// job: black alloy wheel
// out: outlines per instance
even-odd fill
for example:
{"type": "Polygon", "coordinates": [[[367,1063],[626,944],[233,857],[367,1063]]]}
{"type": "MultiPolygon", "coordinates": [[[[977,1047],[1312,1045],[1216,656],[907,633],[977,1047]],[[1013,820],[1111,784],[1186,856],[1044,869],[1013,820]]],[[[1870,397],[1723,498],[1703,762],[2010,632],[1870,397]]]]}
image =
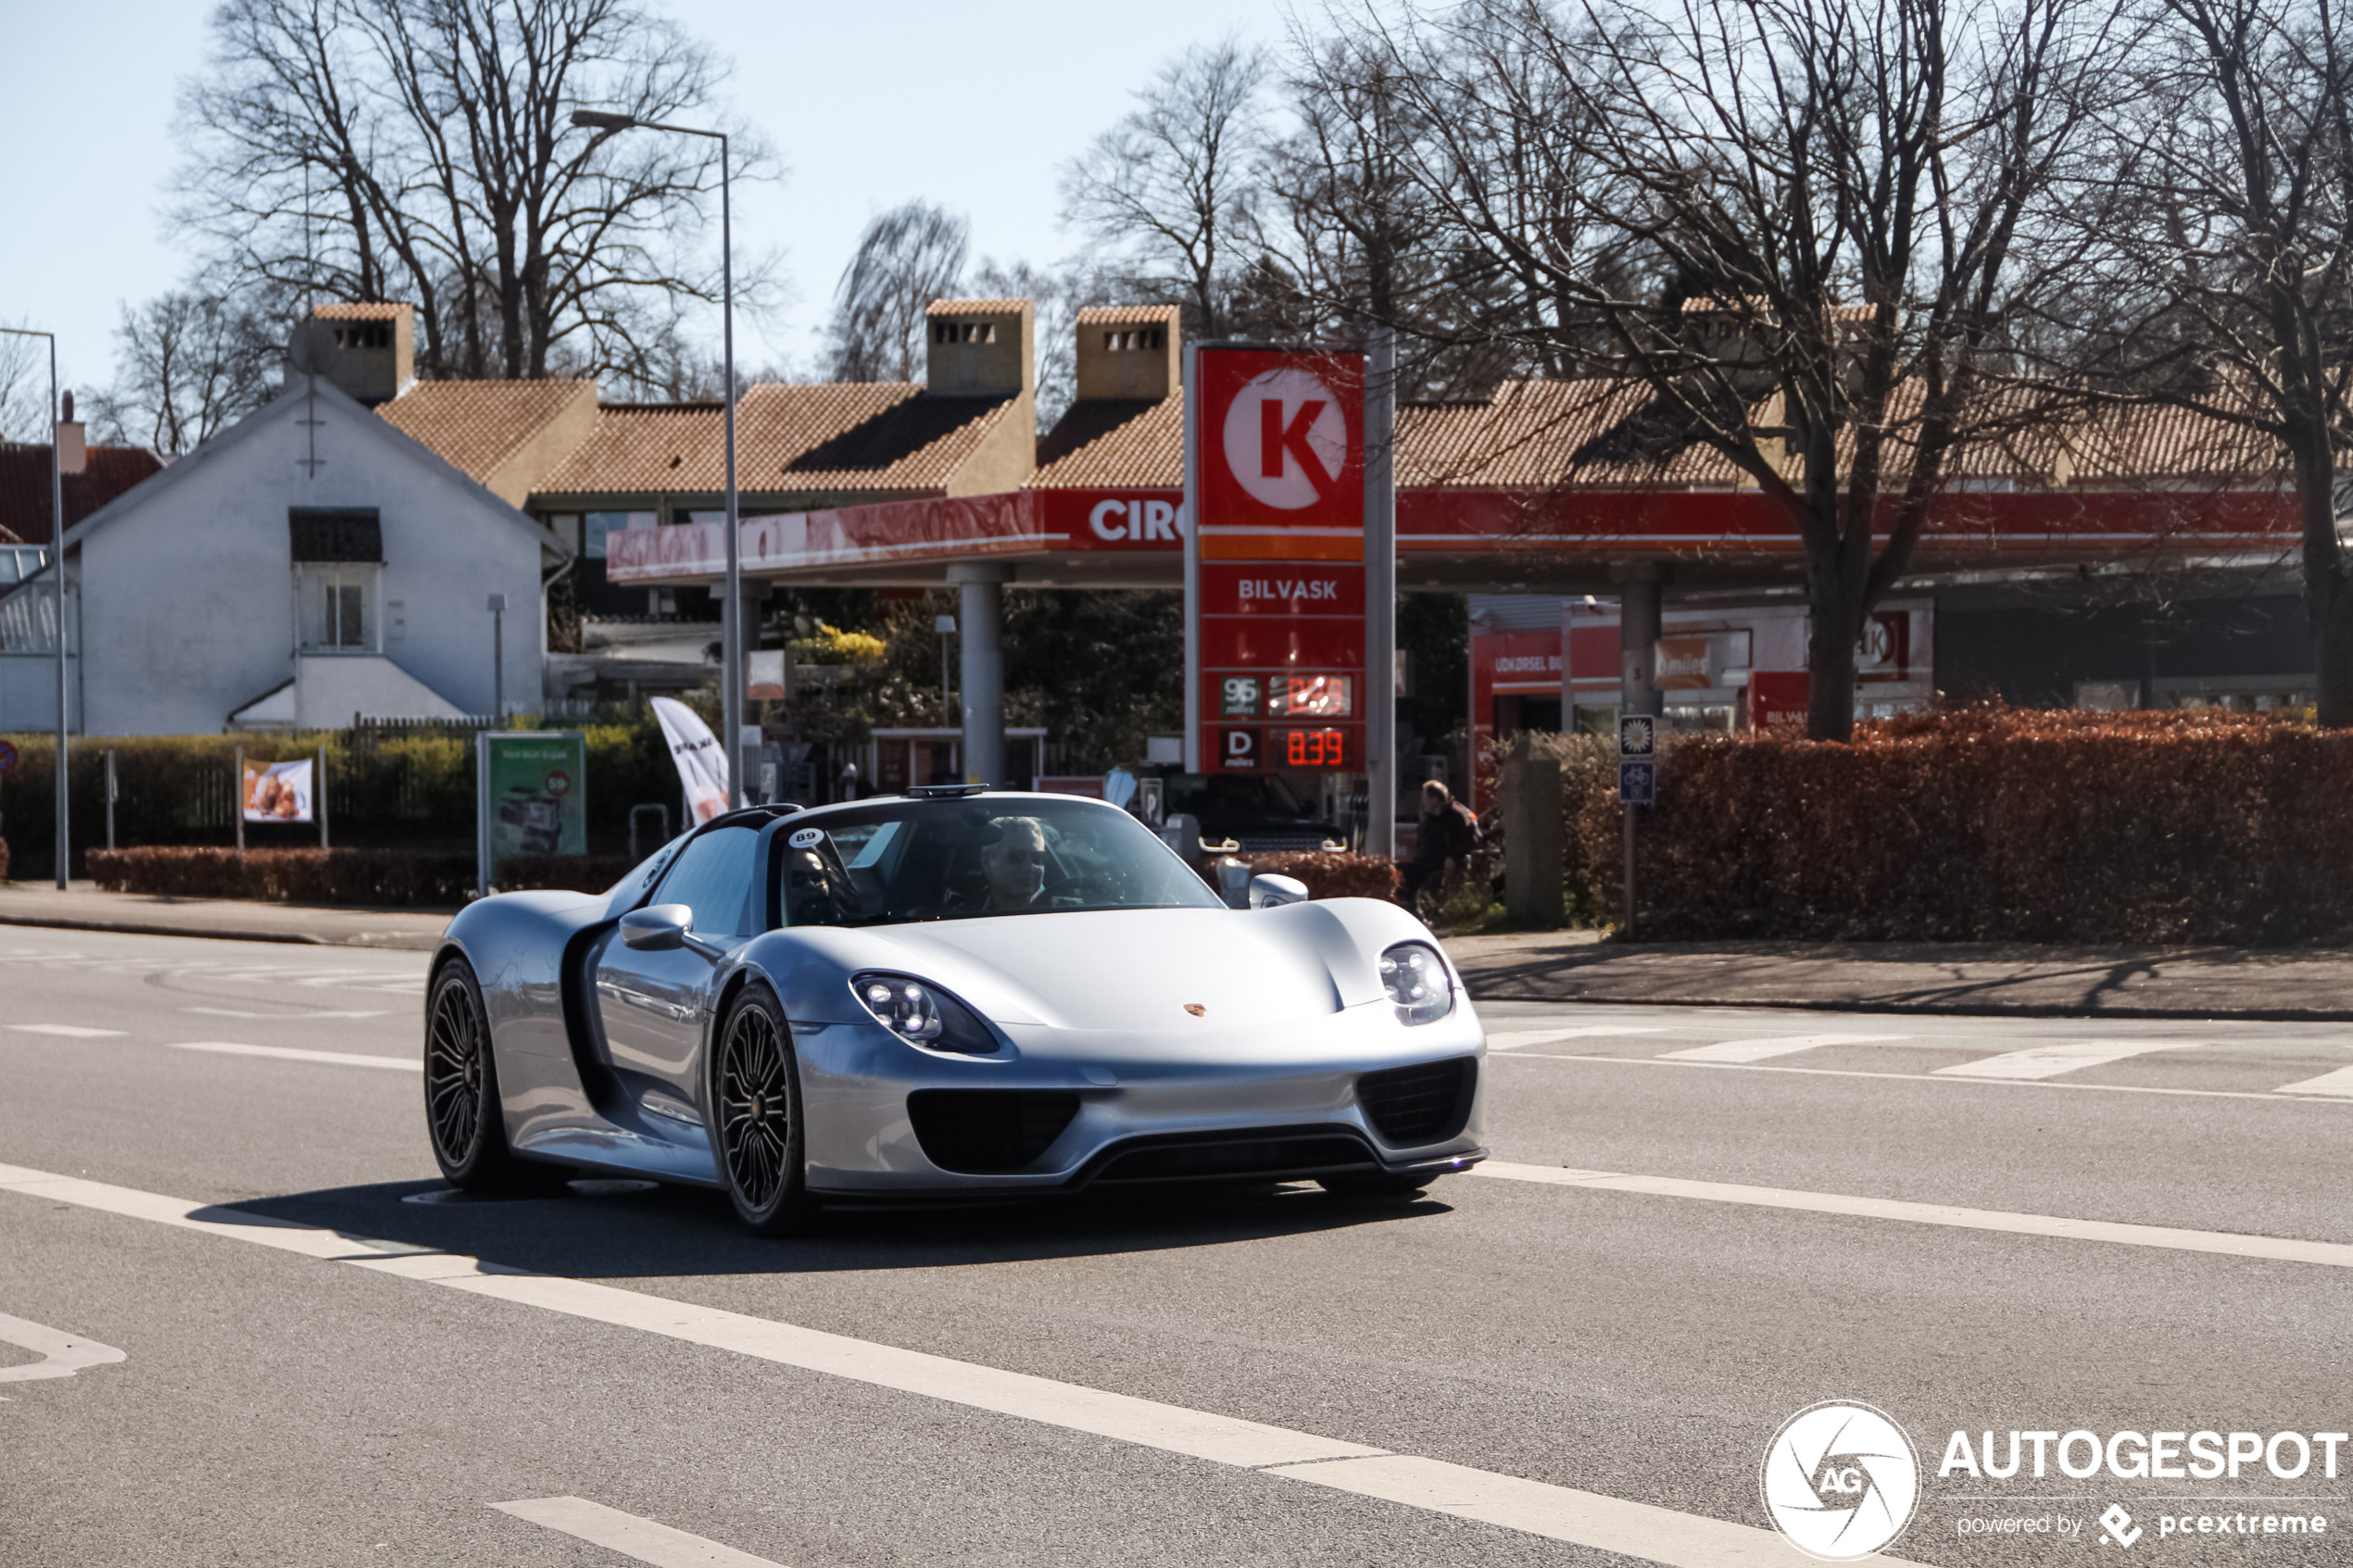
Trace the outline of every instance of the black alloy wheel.
{"type": "Polygon", "coordinates": [[[543,1184],[554,1176],[516,1159],[507,1145],[500,1113],[496,1070],[480,989],[468,963],[455,958],[436,972],[430,993],[424,1044],[424,1094],[429,1135],[436,1162],[451,1185],[472,1192],[508,1190],[543,1184]]]}
{"type": "Polygon", "coordinates": [[[778,1236],[803,1228],[815,1214],[803,1183],[803,1121],[796,1060],[783,1011],[766,985],[754,981],[736,996],[721,1027],[712,1073],[714,1153],[737,1216],[757,1234],[778,1236]]]}

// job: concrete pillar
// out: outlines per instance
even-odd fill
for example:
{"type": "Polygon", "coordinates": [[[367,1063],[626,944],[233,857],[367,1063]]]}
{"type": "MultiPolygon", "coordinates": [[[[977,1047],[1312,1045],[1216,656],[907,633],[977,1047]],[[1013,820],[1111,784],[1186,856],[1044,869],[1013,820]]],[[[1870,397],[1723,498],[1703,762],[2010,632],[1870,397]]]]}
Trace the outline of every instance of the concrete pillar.
{"type": "Polygon", "coordinates": [[[1365,768],[1369,807],[1365,849],[1384,858],[1395,856],[1398,794],[1395,679],[1397,565],[1393,452],[1395,395],[1394,329],[1378,325],[1371,332],[1365,391],[1365,505],[1366,688],[1362,710],[1366,716],[1365,768]]]}
{"type": "Polygon", "coordinates": [[[1660,577],[1655,569],[1629,568],[1620,578],[1621,683],[1620,708],[1625,715],[1662,715],[1664,703],[1655,683],[1655,646],[1662,627],[1662,592],[1660,577]]]}
{"type": "Polygon", "coordinates": [[[1514,924],[1526,928],[1557,929],[1565,920],[1564,885],[1565,847],[1563,838],[1561,774],[1558,759],[1549,756],[1512,755],[1502,763],[1499,779],[1504,839],[1506,914],[1514,924]]]}
{"type": "Polygon", "coordinates": [[[1004,788],[1011,783],[1004,776],[1003,664],[1001,641],[1003,584],[1013,579],[1011,565],[989,562],[950,564],[947,580],[961,590],[958,620],[962,670],[961,688],[963,768],[966,782],[1004,788]]]}

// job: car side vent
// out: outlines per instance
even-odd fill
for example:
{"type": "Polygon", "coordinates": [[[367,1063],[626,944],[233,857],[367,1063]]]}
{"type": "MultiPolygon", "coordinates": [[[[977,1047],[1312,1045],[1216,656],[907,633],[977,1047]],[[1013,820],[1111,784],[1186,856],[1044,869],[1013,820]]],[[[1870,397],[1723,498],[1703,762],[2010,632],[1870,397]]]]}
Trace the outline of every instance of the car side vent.
{"type": "Polygon", "coordinates": [[[1413,1148],[1441,1142],[1458,1135],[1466,1125],[1474,1097],[1477,1063],[1466,1058],[1363,1074],[1358,1080],[1357,1094],[1367,1118],[1383,1141],[1394,1148],[1413,1148]]]}
{"type": "Polygon", "coordinates": [[[1021,1170],[1038,1160],[1070,1123],[1077,1112],[1080,1098],[1075,1093],[1017,1090],[930,1090],[912,1091],[908,1098],[909,1116],[925,1156],[941,1170],[962,1173],[1002,1173],[1021,1170]]]}

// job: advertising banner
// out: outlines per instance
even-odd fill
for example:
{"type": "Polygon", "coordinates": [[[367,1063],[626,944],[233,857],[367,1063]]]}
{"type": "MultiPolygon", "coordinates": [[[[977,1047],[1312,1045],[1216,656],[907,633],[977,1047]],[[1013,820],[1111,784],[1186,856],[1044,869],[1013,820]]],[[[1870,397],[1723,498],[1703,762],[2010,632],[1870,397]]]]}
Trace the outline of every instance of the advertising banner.
{"type": "Polygon", "coordinates": [[[244,766],[241,788],[243,819],[250,822],[288,822],[309,823],[314,821],[313,796],[314,759],[307,758],[271,765],[250,764],[244,766]]]}
{"type": "Polygon", "coordinates": [[[1364,371],[1361,355],[1219,348],[1199,354],[1202,496],[1199,558],[1202,560],[1361,561],[1363,557],[1364,476],[1363,453],[1364,371]]]}
{"type": "Polygon", "coordinates": [[[581,855],[586,853],[585,736],[577,733],[538,732],[486,733],[481,737],[486,830],[491,865],[514,856],[581,855]]]}
{"type": "Polygon", "coordinates": [[[724,751],[710,729],[693,710],[673,698],[656,697],[649,701],[676,765],[694,822],[711,821],[727,809],[729,795],[728,766],[724,751]]]}

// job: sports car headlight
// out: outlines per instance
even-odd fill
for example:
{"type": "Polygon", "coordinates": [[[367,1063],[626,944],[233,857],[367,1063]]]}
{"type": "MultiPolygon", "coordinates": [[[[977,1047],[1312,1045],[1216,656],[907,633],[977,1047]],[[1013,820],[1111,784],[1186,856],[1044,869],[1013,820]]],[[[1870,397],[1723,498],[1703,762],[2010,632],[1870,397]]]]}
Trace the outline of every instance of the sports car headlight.
{"type": "Polygon", "coordinates": [[[1401,1023],[1418,1025],[1441,1020],[1452,1011],[1453,997],[1451,979],[1441,957],[1424,943],[1407,942],[1390,947],[1382,953],[1378,963],[1380,977],[1401,1023]]]}
{"type": "Polygon", "coordinates": [[[849,984],[854,996],[873,1017],[898,1036],[938,1050],[985,1054],[997,1050],[997,1042],[968,1009],[937,990],[906,975],[868,972],[853,975],[849,984]]]}

